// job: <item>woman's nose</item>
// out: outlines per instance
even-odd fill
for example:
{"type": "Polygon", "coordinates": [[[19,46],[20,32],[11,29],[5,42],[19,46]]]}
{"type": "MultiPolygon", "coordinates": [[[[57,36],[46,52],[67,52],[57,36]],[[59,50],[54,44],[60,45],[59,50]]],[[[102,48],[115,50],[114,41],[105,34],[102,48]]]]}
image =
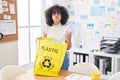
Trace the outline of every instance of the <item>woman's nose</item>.
{"type": "Polygon", "coordinates": [[[58,16],[58,13],[55,13],[55,16],[58,16]]]}

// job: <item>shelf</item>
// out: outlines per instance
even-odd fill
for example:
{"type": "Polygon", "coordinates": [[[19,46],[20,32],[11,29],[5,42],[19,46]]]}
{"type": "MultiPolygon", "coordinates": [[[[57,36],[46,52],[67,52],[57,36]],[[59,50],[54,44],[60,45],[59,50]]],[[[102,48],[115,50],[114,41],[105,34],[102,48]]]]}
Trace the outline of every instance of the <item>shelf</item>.
{"type": "Polygon", "coordinates": [[[115,56],[115,72],[116,72],[120,71],[120,54],[119,54],[115,56]]]}
{"type": "Polygon", "coordinates": [[[71,51],[80,53],[89,54],[92,52],[85,50],[87,49],[76,48],[72,48],[71,51]]]}
{"type": "MultiPolygon", "coordinates": [[[[74,58],[73,60],[74,54],[74,53],[78,55],[88,55],[89,59],[88,63],[89,62],[90,63],[94,63],[95,65],[95,57],[99,56],[102,57],[106,57],[111,58],[111,71],[109,75],[111,75],[115,73],[116,72],[120,71],[120,66],[119,68],[120,64],[120,54],[116,54],[106,53],[102,51],[103,52],[91,52],[84,49],[78,48],[74,47],[76,48],[72,48],[71,51],[70,56],[71,54],[70,61],[70,66],[73,66],[74,58]]],[[[107,75],[106,74],[106,76],[107,76],[107,75]]]]}
{"type": "Polygon", "coordinates": [[[94,55],[104,56],[108,57],[112,57],[116,56],[116,54],[112,54],[103,52],[99,52],[95,53],[91,53],[94,55]]]}
{"type": "Polygon", "coordinates": [[[93,58],[92,62],[93,60],[92,64],[93,62],[98,68],[102,74],[106,75],[110,75],[114,73],[114,57],[113,56],[111,57],[98,55],[93,55],[93,56],[92,60],[93,58]]]}

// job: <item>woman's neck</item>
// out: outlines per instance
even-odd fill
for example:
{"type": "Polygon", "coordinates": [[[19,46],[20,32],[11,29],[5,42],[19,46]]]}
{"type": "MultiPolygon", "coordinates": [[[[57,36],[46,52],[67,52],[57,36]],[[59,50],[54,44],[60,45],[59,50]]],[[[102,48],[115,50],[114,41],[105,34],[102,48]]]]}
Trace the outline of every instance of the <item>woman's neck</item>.
{"type": "Polygon", "coordinates": [[[59,22],[54,22],[54,25],[59,25],[61,23],[59,22]]]}

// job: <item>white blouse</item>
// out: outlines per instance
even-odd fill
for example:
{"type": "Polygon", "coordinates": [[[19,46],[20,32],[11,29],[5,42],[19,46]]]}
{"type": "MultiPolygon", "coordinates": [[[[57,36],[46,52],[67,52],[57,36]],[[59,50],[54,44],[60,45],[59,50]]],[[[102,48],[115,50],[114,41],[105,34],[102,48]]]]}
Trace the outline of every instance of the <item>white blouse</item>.
{"type": "Polygon", "coordinates": [[[47,25],[42,28],[42,34],[43,32],[47,34],[47,37],[54,38],[55,38],[62,41],[66,41],[65,35],[66,37],[66,32],[71,32],[71,30],[69,26],[65,25],[62,25],[61,24],[57,25],[49,26],[47,25]]]}

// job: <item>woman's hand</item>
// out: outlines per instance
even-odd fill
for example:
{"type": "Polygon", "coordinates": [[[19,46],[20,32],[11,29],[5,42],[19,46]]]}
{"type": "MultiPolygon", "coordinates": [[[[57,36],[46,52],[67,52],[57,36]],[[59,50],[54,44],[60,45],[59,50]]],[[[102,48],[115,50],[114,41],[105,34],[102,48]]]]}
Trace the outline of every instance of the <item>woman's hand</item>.
{"type": "Polygon", "coordinates": [[[68,45],[67,49],[68,51],[71,47],[71,34],[72,36],[71,32],[66,32],[66,42],[68,45]]]}
{"type": "Polygon", "coordinates": [[[46,38],[47,37],[47,33],[43,32],[42,38],[46,38]]]}

